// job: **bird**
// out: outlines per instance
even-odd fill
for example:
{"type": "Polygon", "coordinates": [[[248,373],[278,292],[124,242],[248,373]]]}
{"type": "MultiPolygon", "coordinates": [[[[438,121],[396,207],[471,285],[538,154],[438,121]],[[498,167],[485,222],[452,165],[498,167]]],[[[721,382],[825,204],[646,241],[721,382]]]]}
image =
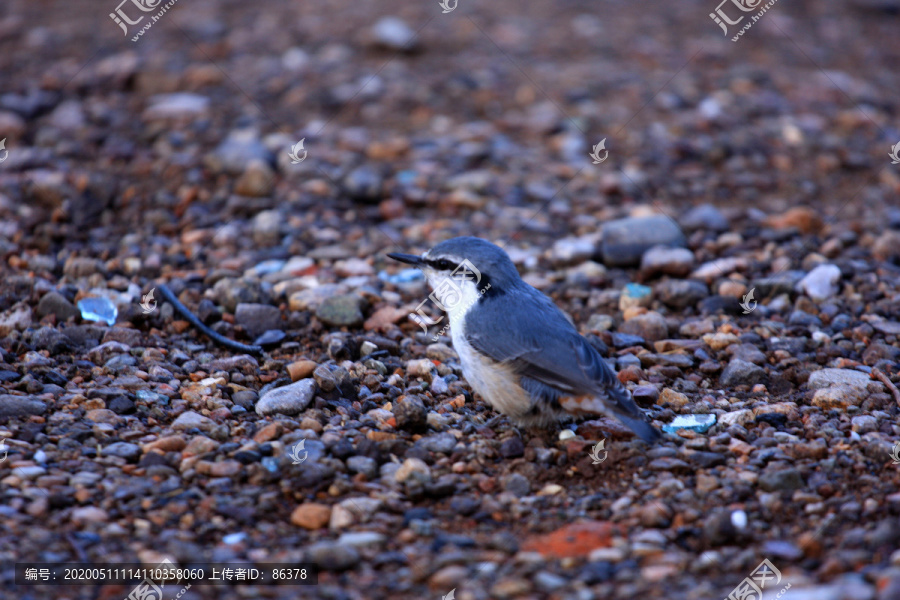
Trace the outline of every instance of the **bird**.
{"type": "Polygon", "coordinates": [[[388,257],[421,270],[434,292],[431,296],[448,314],[452,344],[460,359],[463,375],[472,388],[496,411],[506,415],[519,427],[542,428],[573,419],[604,415],[618,419],[643,440],[652,444],[663,436],[650,424],[627,390],[591,343],[578,332],[565,313],[548,297],[522,280],[512,260],[502,248],[479,237],[463,236],[442,241],[421,255],[388,253],[388,257]]]}

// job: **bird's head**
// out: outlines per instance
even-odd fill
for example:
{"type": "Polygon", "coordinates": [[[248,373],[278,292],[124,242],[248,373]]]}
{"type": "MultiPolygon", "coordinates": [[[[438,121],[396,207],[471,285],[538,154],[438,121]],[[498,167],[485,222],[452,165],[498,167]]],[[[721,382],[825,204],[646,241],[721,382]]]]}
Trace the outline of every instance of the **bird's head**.
{"type": "Polygon", "coordinates": [[[388,254],[390,258],[409,264],[422,270],[442,304],[452,304],[452,295],[460,293],[452,289],[454,285],[461,291],[464,297],[474,297],[489,284],[492,293],[502,293],[517,285],[521,285],[521,279],[512,261],[503,249],[480,238],[467,236],[454,238],[441,242],[420,256],[407,254],[392,253],[388,254]]]}

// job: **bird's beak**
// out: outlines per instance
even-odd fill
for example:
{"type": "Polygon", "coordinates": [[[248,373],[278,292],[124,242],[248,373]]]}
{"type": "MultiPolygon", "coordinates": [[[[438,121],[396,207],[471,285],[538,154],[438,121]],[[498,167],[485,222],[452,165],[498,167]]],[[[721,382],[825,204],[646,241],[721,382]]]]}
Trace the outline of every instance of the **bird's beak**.
{"type": "Polygon", "coordinates": [[[420,267],[424,266],[424,261],[422,257],[416,255],[397,253],[388,253],[387,256],[392,259],[405,263],[409,264],[415,267],[420,267]]]}

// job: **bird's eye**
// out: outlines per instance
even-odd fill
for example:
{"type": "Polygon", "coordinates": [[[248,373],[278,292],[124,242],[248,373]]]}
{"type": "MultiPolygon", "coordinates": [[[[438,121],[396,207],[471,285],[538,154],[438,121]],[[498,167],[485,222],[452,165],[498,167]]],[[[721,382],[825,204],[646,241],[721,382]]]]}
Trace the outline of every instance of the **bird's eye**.
{"type": "Polygon", "coordinates": [[[455,269],[457,265],[451,261],[444,259],[440,259],[436,260],[432,260],[428,261],[429,266],[437,270],[448,271],[455,269]]]}

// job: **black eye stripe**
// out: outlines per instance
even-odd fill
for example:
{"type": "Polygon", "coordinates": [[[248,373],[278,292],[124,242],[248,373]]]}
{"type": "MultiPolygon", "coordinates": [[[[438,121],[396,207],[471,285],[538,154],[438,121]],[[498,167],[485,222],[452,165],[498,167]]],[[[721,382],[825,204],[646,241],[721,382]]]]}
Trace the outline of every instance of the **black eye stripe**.
{"type": "Polygon", "coordinates": [[[451,261],[444,259],[435,260],[433,259],[426,259],[425,261],[427,265],[437,270],[446,270],[451,271],[457,267],[457,265],[451,261]]]}

